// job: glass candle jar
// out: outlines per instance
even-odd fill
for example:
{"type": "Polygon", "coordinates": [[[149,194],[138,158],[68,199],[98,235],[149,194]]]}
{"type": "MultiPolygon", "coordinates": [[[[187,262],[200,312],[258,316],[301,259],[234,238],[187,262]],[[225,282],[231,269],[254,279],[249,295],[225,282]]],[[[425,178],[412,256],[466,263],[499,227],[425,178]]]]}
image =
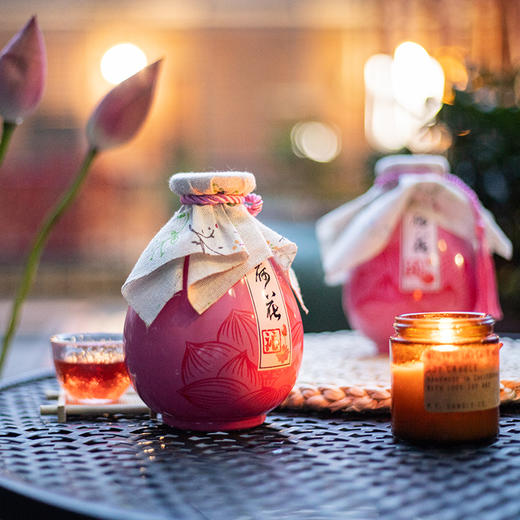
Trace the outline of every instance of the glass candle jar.
{"type": "Polygon", "coordinates": [[[390,338],[392,393],[392,427],[394,435],[405,440],[450,443],[487,440],[498,434],[500,380],[499,375],[499,350],[501,346],[498,336],[493,333],[494,319],[489,315],[482,313],[446,313],[405,314],[395,318],[395,335],[390,338]]]}

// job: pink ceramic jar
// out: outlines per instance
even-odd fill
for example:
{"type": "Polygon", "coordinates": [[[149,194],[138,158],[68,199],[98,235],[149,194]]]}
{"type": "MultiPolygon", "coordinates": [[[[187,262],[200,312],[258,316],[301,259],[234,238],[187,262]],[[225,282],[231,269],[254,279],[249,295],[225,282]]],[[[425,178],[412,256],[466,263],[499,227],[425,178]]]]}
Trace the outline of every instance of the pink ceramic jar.
{"type": "Polygon", "coordinates": [[[506,258],[511,257],[511,243],[497,225],[491,214],[482,207],[475,193],[457,177],[449,173],[449,164],[443,156],[417,155],[397,155],[385,157],[376,163],[376,178],[373,186],[366,193],[323,216],[317,223],[317,232],[320,243],[326,281],[330,285],[343,284],[343,307],[350,325],[374,341],[379,353],[387,353],[395,316],[408,313],[443,312],[483,312],[500,320],[501,314],[491,253],[495,252],[506,258]]]}
{"type": "Polygon", "coordinates": [[[285,399],[294,385],[301,362],[303,345],[303,326],[293,290],[298,291],[297,283],[291,286],[290,267],[297,250],[297,246],[254,218],[262,209],[262,198],[252,193],[257,183],[250,172],[222,172],[178,173],[170,178],[170,187],[180,198],[182,205],[146,247],[122,288],[123,295],[129,304],[124,330],[126,366],[135,389],[146,404],[162,416],[163,422],[178,428],[208,431],[242,429],[262,424],[266,414],[285,399]]]}
{"type": "Polygon", "coordinates": [[[389,338],[392,334],[394,317],[409,312],[420,313],[438,311],[448,311],[471,310],[475,308],[476,296],[476,284],[475,255],[470,241],[456,236],[448,231],[438,228],[436,248],[440,265],[439,287],[430,291],[423,289],[432,276],[429,272],[417,274],[424,279],[414,289],[405,291],[400,287],[401,273],[401,254],[403,227],[401,222],[394,231],[386,248],[378,255],[353,269],[350,278],[343,286],[343,307],[352,327],[360,331],[375,342],[380,353],[387,353],[389,348],[389,338]]]}
{"type": "MultiPolygon", "coordinates": [[[[161,414],[164,422],[178,428],[208,431],[242,429],[258,425],[264,422],[266,414],[285,399],[294,385],[302,358],[303,344],[303,328],[298,306],[286,277],[274,260],[267,260],[243,278],[205,312],[198,315],[187,300],[185,290],[175,294],[148,328],[132,308],[128,309],[124,330],[126,359],[127,368],[136,391],[150,408],[161,414]],[[282,297],[269,307],[273,292],[282,297]]],[[[185,262],[185,278],[189,263],[185,262]]]]}
{"type": "MultiPolygon", "coordinates": [[[[473,311],[489,313],[499,320],[501,315],[496,288],[494,268],[488,243],[490,238],[497,243],[501,240],[500,231],[489,217],[485,220],[482,207],[475,193],[458,178],[449,173],[449,163],[441,156],[397,156],[385,157],[376,164],[376,189],[382,189],[385,197],[394,194],[392,204],[402,207],[399,219],[383,250],[371,258],[353,268],[343,288],[343,306],[352,325],[374,340],[380,352],[387,353],[389,346],[388,339],[393,331],[394,317],[406,313],[473,311]]],[[[387,225],[385,220],[378,222],[379,227],[387,225]]],[[[373,202],[378,205],[380,198],[373,202]]]]}

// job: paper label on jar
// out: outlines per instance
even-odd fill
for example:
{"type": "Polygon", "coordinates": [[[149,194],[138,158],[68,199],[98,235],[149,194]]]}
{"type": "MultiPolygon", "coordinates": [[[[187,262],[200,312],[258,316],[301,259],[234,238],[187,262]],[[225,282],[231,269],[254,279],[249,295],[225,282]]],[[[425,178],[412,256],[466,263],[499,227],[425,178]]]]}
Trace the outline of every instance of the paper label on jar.
{"type": "Polygon", "coordinates": [[[424,402],[425,410],[429,412],[465,412],[490,409],[500,405],[499,350],[499,345],[492,344],[475,347],[463,347],[445,346],[433,347],[425,351],[423,355],[424,367],[424,402]]]}
{"type": "Polygon", "coordinates": [[[403,215],[402,226],[400,270],[400,287],[402,291],[412,291],[416,290],[429,291],[436,291],[440,289],[440,272],[439,255],[437,245],[437,224],[431,219],[416,211],[409,211],[403,215]]]}
{"type": "Polygon", "coordinates": [[[283,294],[276,275],[269,261],[267,260],[257,266],[245,276],[254,307],[257,324],[260,349],[259,356],[259,369],[271,369],[291,365],[292,346],[291,331],[283,294]]]}

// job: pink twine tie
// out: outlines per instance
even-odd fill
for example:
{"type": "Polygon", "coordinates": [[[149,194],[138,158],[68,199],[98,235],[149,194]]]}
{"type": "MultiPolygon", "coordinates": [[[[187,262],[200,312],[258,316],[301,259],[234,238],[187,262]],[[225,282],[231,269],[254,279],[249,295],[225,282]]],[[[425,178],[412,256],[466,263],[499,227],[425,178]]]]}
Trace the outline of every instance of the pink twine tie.
{"type": "Polygon", "coordinates": [[[252,216],[257,216],[262,210],[263,205],[263,201],[261,196],[253,193],[244,196],[244,204],[252,216]]]}
{"type": "Polygon", "coordinates": [[[254,194],[249,194],[245,196],[241,195],[223,194],[211,194],[199,195],[187,194],[181,196],[180,199],[182,204],[208,205],[227,204],[244,204],[247,209],[252,216],[258,215],[262,209],[263,203],[261,196],[254,194]]]}

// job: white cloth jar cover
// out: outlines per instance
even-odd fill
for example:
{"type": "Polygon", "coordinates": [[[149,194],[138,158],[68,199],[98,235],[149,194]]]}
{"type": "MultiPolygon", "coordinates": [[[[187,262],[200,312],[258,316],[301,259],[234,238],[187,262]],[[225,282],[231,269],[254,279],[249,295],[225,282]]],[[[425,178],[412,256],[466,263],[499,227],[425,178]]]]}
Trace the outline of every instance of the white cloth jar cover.
{"type": "MultiPolygon", "coordinates": [[[[151,241],[141,255],[122,288],[122,294],[147,325],[151,324],[167,302],[183,288],[183,270],[185,257],[190,257],[187,285],[188,299],[195,310],[200,314],[206,310],[247,273],[267,258],[272,257],[284,271],[289,273],[291,265],[297,251],[296,245],[264,225],[254,217],[242,203],[223,203],[214,205],[183,204],[180,208],[151,241]]],[[[246,196],[254,190],[256,185],[254,176],[247,172],[209,172],[205,173],[177,173],[170,178],[170,189],[181,196],[214,196],[219,194],[246,196]]],[[[294,291],[300,297],[297,283],[290,272],[294,291]]]]}
{"type": "Polygon", "coordinates": [[[317,236],[319,241],[326,283],[330,285],[342,284],[347,280],[352,269],[378,255],[386,246],[396,226],[407,211],[417,208],[439,226],[462,238],[470,239],[476,252],[481,252],[484,264],[490,253],[494,252],[509,260],[512,255],[512,244],[496,223],[491,213],[482,206],[472,191],[459,179],[449,173],[449,165],[445,157],[429,155],[397,155],[385,157],[376,164],[376,180],[374,186],[361,196],[337,208],[319,219],[316,225],[317,236]],[[483,233],[479,237],[479,226],[483,233]]]}

